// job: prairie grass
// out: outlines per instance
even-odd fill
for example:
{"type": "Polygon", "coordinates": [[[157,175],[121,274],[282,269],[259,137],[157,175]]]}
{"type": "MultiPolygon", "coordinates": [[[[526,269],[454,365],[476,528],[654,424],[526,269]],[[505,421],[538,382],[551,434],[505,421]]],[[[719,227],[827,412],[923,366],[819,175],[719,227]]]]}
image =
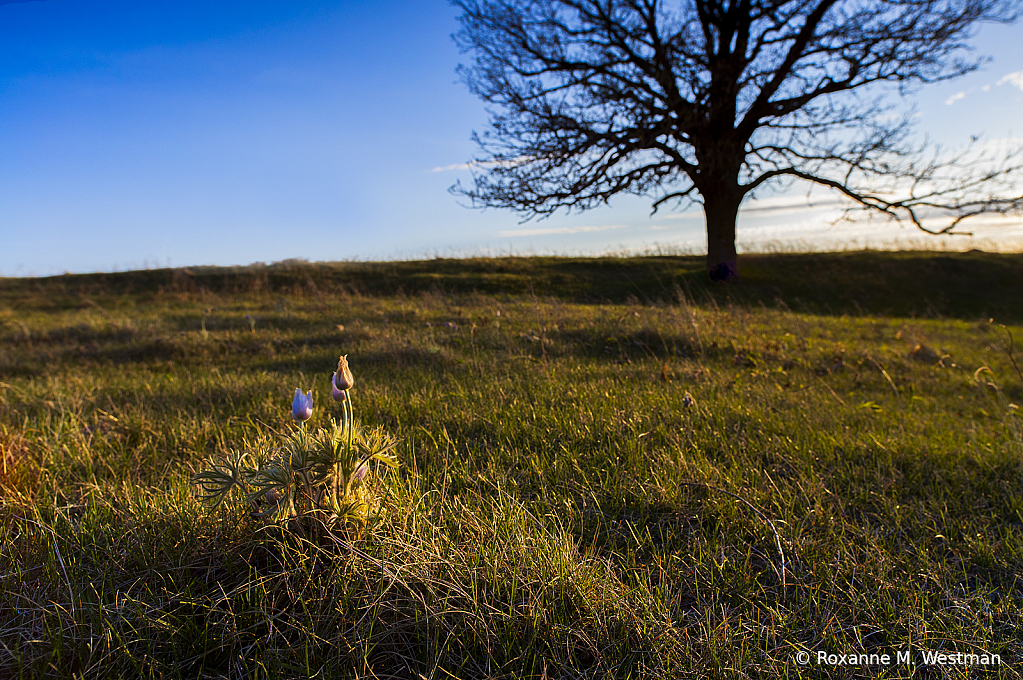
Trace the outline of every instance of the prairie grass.
{"type": "Polygon", "coordinates": [[[285,264],[234,269],[166,270],[0,282],[0,677],[323,677],[464,678],[1021,677],[1023,610],[1023,255],[868,253],[749,256],[741,283],[718,288],[704,284],[700,258],[505,258],[393,263],[285,264]],[[315,390],[317,424],[331,415],[328,383],[340,352],[349,354],[360,418],[399,437],[400,472],[368,476],[387,514],[369,529],[315,545],[226,505],[211,513],[200,506],[188,479],[210,459],[263,431],[290,429],[293,389],[315,390]],[[799,652],[911,653],[914,663],[851,667],[796,663],[799,652]],[[920,651],[999,654],[997,666],[923,666],[920,651]]]}

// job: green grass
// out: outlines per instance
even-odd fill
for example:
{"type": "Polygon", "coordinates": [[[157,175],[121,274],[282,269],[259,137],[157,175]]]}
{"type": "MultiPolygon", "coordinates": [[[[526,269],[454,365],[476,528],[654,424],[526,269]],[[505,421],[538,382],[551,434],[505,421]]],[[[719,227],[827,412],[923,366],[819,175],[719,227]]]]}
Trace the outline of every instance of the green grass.
{"type": "Polygon", "coordinates": [[[1011,254],[864,253],[747,256],[739,285],[705,284],[701,258],[511,258],[389,263],[303,264],[0,280],[0,677],[377,677],[381,678],[1020,677],[1023,660],[1023,379],[1011,359],[1023,366],[1023,255],[1011,254]],[[366,533],[313,544],[250,519],[243,508],[202,509],[188,480],[206,461],[270,428],[286,430],[295,387],[316,390],[315,426],[336,413],[326,383],[343,351],[355,372],[354,400],[360,418],[399,437],[400,473],[370,475],[386,515],[366,533]],[[876,666],[867,669],[796,663],[798,651],[841,654],[934,651],[1000,654],[998,667],[876,666]]]}

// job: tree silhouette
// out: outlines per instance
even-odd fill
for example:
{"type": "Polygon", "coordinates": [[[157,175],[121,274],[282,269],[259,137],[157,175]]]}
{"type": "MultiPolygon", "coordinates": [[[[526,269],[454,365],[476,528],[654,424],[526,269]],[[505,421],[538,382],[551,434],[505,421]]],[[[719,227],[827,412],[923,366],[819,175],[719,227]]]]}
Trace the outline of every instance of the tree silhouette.
{"type": "Polygon", "coordinates": [[[983,61],[971,58],[967,41],[978,22],[1009,22],[1018,18],[1018,3],[989,0],[529,0],[488,1],[456,0],[461,28],[454,40],[475,62],[458,70],[470,90],[490,105],[491,129],[473,136],[485,154],[473,161],[473,187],[453,186],[452,191],[470,198],[473,206],[511,208],[528,218],[549,216],[560,209],[585,210],[623,193],[651,196],[653,211],[668,201],[701,203],[706,217],[709,275],[716,281],[737,277],[736,220],[743,199],[768,183],[803,180],[839,190],[852,205],[911,222],[928,233],[957,233],[963,219],[983,213],[1019,211],[1023,201],[1014,182],[1021,174],[1020,150],[1008,150],[997,160],[983,144],[974,144],[952,159],[937,148],[912,143],[910,114],[890,103],[892,87],[904,96],[920,85],[950,79],[975,70],[983,61]],[[940,215],[947,218],[943,227],[924,226],[940,215]]]}

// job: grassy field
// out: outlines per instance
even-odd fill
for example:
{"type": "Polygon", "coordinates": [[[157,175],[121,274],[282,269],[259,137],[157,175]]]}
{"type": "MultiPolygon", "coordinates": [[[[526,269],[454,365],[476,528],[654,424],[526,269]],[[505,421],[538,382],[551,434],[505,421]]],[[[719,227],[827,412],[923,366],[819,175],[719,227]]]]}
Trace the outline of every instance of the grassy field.
{"type": "Polygon", "coordinates": [[[862,253],[748,256],[739,284],[711,287],[698,257],[602,259],[512,258],[181,269],[0,281],[0,677],[360,678],[1023,677],[1023,254],[862,253]],[[316,393],[312,429],[339,415],[327,385],[340,353],[347,353],[356,381],[352,394],[359,418],[400,438],[398,473],[375,468],[366,478],[380,510],[371,525],[315,541],[250,517],[248,506],[227,503],[210,512],[197,502],[191,474],[269,431],[293,431],[290,404],[296,387],[316,393]],[[872,666],[839,665],[817,653],[877,655],[872,666]],[[935,653],[958,653],[973,665],[939,665],[935,653]]]}

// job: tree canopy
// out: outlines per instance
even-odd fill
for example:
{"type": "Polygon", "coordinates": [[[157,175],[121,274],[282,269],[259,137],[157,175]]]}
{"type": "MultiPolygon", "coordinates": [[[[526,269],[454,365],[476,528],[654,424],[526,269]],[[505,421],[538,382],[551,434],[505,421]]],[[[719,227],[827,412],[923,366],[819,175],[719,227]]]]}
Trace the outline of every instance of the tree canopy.
{"type": "Polygon", "coordinates": [[[837,190],[854,205],[908,221],[930,233],[956,233],[964,219],[982,213],[1018,211],[1023,205],[1019,188],[1020,150],[1010,150],[997,159],[981,144],[952,157],[913,140],[911,113],[891,100],[892,89],[905,96],[921,85],[955,78],[978,68],[983,61],[972,56],[968,41],[979,21],[1010,22],[1018,17],[1018,3],[990,0],[455,0],[462,13],[456,43],[475,60],[459,69],[464,83],[490,106],[491,128],[474,136],[484,153],[474,161],[473,187],[452,187],[479,207],[511,208],[528,218],[548,216],[559,210],[586,210],[623,193],[651,196],[653,210],[670,201],[702,203],[707,221],[709,271],[713,279],[736,277],[735,225],[740,202],[752,192],[771,183],[804,180],[837,190]],[[941,227],[928,226],[936,214],[949,218],[941,227]]]}

